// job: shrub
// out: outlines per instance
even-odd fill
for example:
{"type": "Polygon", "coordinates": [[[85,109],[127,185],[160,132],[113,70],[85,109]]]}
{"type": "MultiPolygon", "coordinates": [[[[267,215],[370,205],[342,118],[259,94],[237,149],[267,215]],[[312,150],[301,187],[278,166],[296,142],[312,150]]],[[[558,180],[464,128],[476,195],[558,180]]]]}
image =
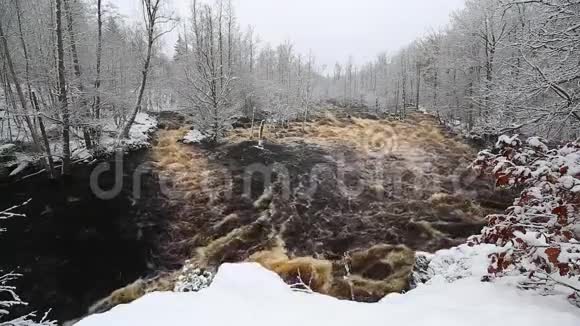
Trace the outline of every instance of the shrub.
{"type": "Polygon", "coordinates": [[[213,279],[213,275],[211,272],[203,270],[194,266],[190,261],[186,261],[185,264],[177,278],[177,280],[174,289],[175,292],[196,292],[208,287],[211,283],[213,279]]]}
{"type": "Polygon", "coordinates": [[[526,276],[526,280],[519,283],[521,287],[539,289],[547,293],[551,293],[565,291],[571,301],[580,306],[580,218],[579,214],[580,194],[580,143],[570,143],[552,150],[538,137],[529,138],[524,144],[517,136],[501,136],[494,151],[482,151],[473,165],[474,169],[481,173],[491,174],[496,178],[497,186],[522,189],[519,197],[515,199],[513,206],[507,209],[505,213],[488,216],[488,225],[481,234],[470,238],[469,244],[486,243],[502,246],[503,251],[490,254],[491,262],[488,271],[491,277],[517,274],[526,276]]]}

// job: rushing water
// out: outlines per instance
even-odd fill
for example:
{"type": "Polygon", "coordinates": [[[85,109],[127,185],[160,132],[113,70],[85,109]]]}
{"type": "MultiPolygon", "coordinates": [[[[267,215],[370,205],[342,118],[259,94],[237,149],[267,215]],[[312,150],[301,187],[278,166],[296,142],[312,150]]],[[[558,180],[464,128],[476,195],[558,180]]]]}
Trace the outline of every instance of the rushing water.
{"type": "Polygon", "coordinates": [[[156,176],[153,172],[133,173],[137,168],[150,160],[148,150],[141,150],[119,158],[110,158],[109,163],[114,167],[118,160],[122,160],[122,170],[102,173],[98,181],[102,189],[111,189],[116,179],[124,181],[119,195],[107,200],[98,198],[90,187],[90,175],[96,166],[76,165],[71,180],[51,182],[44,176],[38,176],[18,182],[0,185],[0,208],[5,208],[32,198],[31,202],[21,210],[28,217],[15,217],[3,222],[2,226],[9,230],[0,235],[0,270],[17,272],[23,275],[16,283],[19,295],[31,305],[18,312],[52,310],[49,316],[60,321],[70,320],[84,315],[89,306],[115,289],[123,286],[146,274],[155,268],[152,259],[156,250],[155,238],[163,224],[163,209],[159,197],[159,184],[156,176]],[[141,178],[140,199],[135,197],[134,178],[141,178]]]}
{"type": "MultiPolygon", "coordinates": [[[[261,147],[247,139],[248,130],[235,131],[228,143],[214,148],[184,145],[179,142],[185,133],[184,121],[175,115],[161,115],[157,140],[151,150],[144,150],[108,160],[113,170],[100,175],[98,183],[102,189],[113,189],[120,184],[119,193],[107,199],[100,198],[91,188],[91,176],[99,165],[77,165],[70,181],[50,182],[42,175],[12,184],[0,185],[0,209],[33,199],[23,210],[29,216],[2,221],[8,231],[0,236],[0,269],[17,272],[24,275],[16,284],[23,299],[31,303],[30,309],[42,311],[52,308],[51,318],[65,321],[83,316],[91,305],[113,291],[149,274],[156,274],[166,267],[173,268],[185,259],[196,258],[207,267],[215,267],[223,262],[244,260],[261,250],[282,249],[292,255],[325,257],[332,266],[334,280],[343,280],[343,259],[348,252],[368,249],[378,244],[394,245],[403,244],[415,250],[429,251],[452,246],[483,227],[482,217],[500,207],[481,207],[486,201],[495,201],[494,192],[486,190],[487,181],[467,178],[465,184],[452,182],[456,176],[461,182],[464,170],[462,158],[468,161],[474,156],[473,150],[444,133],[434,121],[389,122],[351,121],[319,122],[305,136],[302,123],[278,132],[276,138],[261,147]],[[288,167],[290,186],[297,187],[289,200],[274,192],[268,198],[264,181],[259,178],[251,179],[251,197],[242,194],[246,168],[257,165],[270,166],[275,163],[288,167]],[[376,162],[387,173],[377,189],[375,180],[368,180],[376,167],[363,164],[374,158],[366,152],[367,144],[352,144],[350,140],[384,141],[394,137],[379,131],[396,130],[401,151],[376,162]],[[361,196],[347,200],[337,190],[337,162],[341,160],[350,168],[345,175],[351,180],[362,181],[365,186],[361,196]],[[321,175],[315,195],[305,198],[300,187],[309,184],[309,173],[319,164],[332,167],[321,175]],[[429,186],[434,179],[440,180],[441,189],[416,189],[423,184],[429,186]],[[381,189],[389,196],[382,198],[368,195],[381,189]],[[265,205],[256,205],[258,198],[267,198],[265,205]],[[160,185],[158,173],[164,176],[164,189],[160,185]],[[146,166],[154,161],[156,174],[146,166]],[[192,257],[192,252],[203,253],[200,257],[192,257]],[[408,173],[414,167],[418,174],[408,173]]],[[[379,269],[384,282],[398,270],[381,264],[383,257],[369,257],[360,277],[376,276],[379,269]]],[[[273,189],[282,184],[283,179],[274,178],[273,189]]],[[[351,291],[345,296],[337,292],[330,294],[346,298],[352,297],[351,291]]],[[[381,298],[382,291],[374,298],[356,298],[361,300],[381,298]]],[[[409,271],[413,264],[412,260],[406,263],[409,271]]]]}

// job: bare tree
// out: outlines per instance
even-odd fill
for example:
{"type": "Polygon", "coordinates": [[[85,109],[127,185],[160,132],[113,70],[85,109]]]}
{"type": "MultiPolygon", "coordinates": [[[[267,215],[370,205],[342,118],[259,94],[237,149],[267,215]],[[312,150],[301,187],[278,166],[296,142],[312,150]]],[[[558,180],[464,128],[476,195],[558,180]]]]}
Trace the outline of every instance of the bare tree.
{"type": "Polygon", "coordinates": [[[97,0],[97,37],[96,60],[96,76],[94,85],[95,89],[95,96],[93,109],[95,118],[100,120],[101,104],[101,96],[100,92],[101,82],[101,68],[103,45],[103,35],[102,31],[103,27],[102,14],[102,0],[97,0]]]}
{"type": "Polygon", "coordinates": [[[171,18],[163,16],[160,11],[163,0],[142,0],[143,14],[147,37],[147,51],[141,73],[141,81],[136,102],[133,110],[121,133],[121,137],[128,138],[131,127],[133,124],[138,113],[141,109],[144,95],[147,85],[149,71],[155,42],[163,35],[169,31],[159,32],[158,29],[161,24],[169,22],[171,18]]]}
{"type": "Polygon", "coordinates": [[[86,122],[90,116],[89,108],[87,104],[86,93],[84,84],[82,74],[78,51],[75,37],[73,13],[71,11],[70,0],[63,0],[66,18],[68,19],[67,28],[69,36],[70,45],[73,61],[73,67],[79,91],[80,105],[80,114],[81,118],[80,124],[82,124],[82,130],[86,148],[92,149],[93,147],[90,130],[86,123],[86,122]]]}
{"type": "Polygon", "coordinates": [[[20,0],[14,0],[16,10],[20,42],[24,54],[25,64],[25,76],[27,88],[32,105],[36,111],[38,124],[41,134],[44,148],[46,155],[46,165],[50,180],[51,179],[55,178],[54,162],[51,151],[50,146],[43,119],[40,114],[40,109],[36,95],[32,90],[30,79],[30,61],[27,47],[23,32],[22,15],[20,4],[20,0]]]}
{"type": "Polygon", "coordinates": [[[71,171],[71,161],[70,138],[70,115],[68,107],[67,90],[65,71],[65,63],[62,24],[62,7],[61,0],[56,0],[55,12],[56,20],[56,33],[57,41],[56,45],[57,51],[57,57],[59,93],[58,97],[62,116],[62,144],[63,152],[62,163],[63,161],[62,170],[63,175],[70,175],[71,171]]]}
{"type": "Polygon", "coordinates": [[[3,27],[2,17],[0,15],[0,37],[2,45],[3,54],[7,64],[9,72],[17,92],[18,97],[22,106],[24,113],[24,119],[28,127],[35,145],[38,149],[38,143],[39,145],[37,134],[33,124],[30,118],[30,114],[26,100],[22,89],[21,84],[15,71],[14,66],[10,52],[8,46],[7,38],[4,32],[3,27]]]}
{"type": "Polygon", "coordinates": [[[195,43],[194,52],[190,58],[191,62],[183,67],[184,71],[181,94],[189,107],[194,108],[193,114],[196,118],[196,124],[199,129],[208,132],[212,141],[217,142],[229,125],[228,123],[234,115],[236,106],[232,101],[232,92],[236,78],[233,74],[231,69],[223,69],[223,31],[222,6],[219,2],[216,9],[206,4],[198,6],[198,2],[194,0],[192,8],[192,29],[195,43]]]}

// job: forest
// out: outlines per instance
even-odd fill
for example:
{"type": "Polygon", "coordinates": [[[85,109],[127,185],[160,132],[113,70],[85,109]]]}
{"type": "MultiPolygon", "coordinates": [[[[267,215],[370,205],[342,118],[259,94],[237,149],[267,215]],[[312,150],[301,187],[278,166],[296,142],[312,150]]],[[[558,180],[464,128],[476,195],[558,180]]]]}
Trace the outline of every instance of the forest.
{"type": "Polygon", "coordinates": [[[197,308],[205,325],[274,323],[248,302],[264,305],[273,316],[289,309],[303,309],[306,322],[292,317],[280,324],[318,324],[333,321],[330,311],[345,311],[337,325],[380,321],[392,315],[395,322],[418,325],[426,321],[406,316],[405,309],[423,311],[440,325],[474,324],[467,307],[490,304],[482,323],[516,323],[578,325],[580,315],[580,0],[465,0],[461,8],[451,13],[446,27],[432,27],[402,48],[378,53],[364,63],[355,57],[337,58],[333,66],[320,62],[313,50],[301,54],[298,39],[275,43],[263,39],[252,25],[242,25],[234,0],[188,0],[189,12],[178,12],[172,0],[135,0],[139,17],[127,17],[114,0],[0,0],[0,277],[0,326],[61,325],[132,325],[187,324],[188,314],[168,307],[197,308]],[[239,313],[240,321],[227,316],[230,310],[239,313]]]}

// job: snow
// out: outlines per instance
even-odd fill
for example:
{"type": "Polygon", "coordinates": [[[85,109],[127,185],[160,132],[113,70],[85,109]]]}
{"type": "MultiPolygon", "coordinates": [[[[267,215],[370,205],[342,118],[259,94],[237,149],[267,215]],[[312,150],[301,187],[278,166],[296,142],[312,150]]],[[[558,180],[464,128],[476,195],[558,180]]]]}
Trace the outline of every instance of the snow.
{"type": "Polygon", "coordinates": [[[208,137],[199,131],[194,129],[195,130],[191,130],[183,137],[182,142],[186,144],[196,144],[200,143],[206,139],[208,137]]]}
{"type": "MultiPolygon", "coordinates": [[[[119,128],[117,127],[112,119],[104,119],[103,124],[103,132],[100,144],[103,150],[99,154],[113,153],[117,147],[121,147],[127,151],[148,147],[151,135],[157,128],[158,123],[156,118],[146,113],[141,112],[137,114],[135,121],[130,130],[129,139],[123,139],[119,141],[116,136],[119,128]]],[[[20,152],[14,152],[15,159],[2,164],[6,166],[16,166],[16,169],[11,171],[11,176],[17,175],[29,165],[34,162],[40,159],[37,154],[20,152]]],[[[72,137],[70,145],[71,149],[71,159],[74,161],[89,161],[94,159],[93,154],[86,148],[80,137],[72,137]]],[[[62,143],[60,138],[51,140],[50,147],[55,161],[59,161],[62,156],[62,143]]],[[[0,145],[0,156],[15,150],[15,145],[11,144],[0,145]]]]}
{"type": "Polygon", "coordinates": [[[141,112],[137,114],[135,121],[130,130],[129,139],[124,143],[133,146],[138,146],[149,145],[148,141],[151,133],[155,131],[157,127],[157,120],[153,117],[145,113],[141,112]]]}
{"type": "Polygon", "coordinates": [[[541,138],[537,137],[531,137],[527,139],[527,144],[532,147],[540,149],[545,152],[546,151],[548,151],[548,146],[544,144],[544,143],[541,138]]]}
{"type": "Polygon", "coordinates": [[[30,164],[30,162],[26,161],[21,161],[18,166],[13,170],[11,172],[9,175],[10,177],[18,175],[20,173],[26,169],[30,164]]]}
{"type": "Polygon", "coordinates": [[[5,144],[0,146],[0,155],[4,155],[14,151],[16,147],[16,145],[14,144],[5,144]]]}
{"type": "Polygon", "coordinates": [[[501,146],[502,144],[506,144],[511,145],[513,146],[517,144],[517,142],[519,135],[516,134],[516,135],[511,136],[511,137],[507,135],[501,135],[496,143],[496,148],[502,147],[501,146]]]}
{"type": "MultiPolygon", "coordinates": [[[[274,273],[252,263],[226,264],[221,266],[211,286],[198,292],[154,292],[128,305],[121,305],[104,314],[91,316],[79,322],[77,326],[173,325],[236,325],[269,326],[324,325],[331,324],[335,326],[370,325],[428,325],[465,326],[510,325],[543,326],[547,325],[570,326],[580,325],[580,311],[559,297],[546,297],[516,289],[510,285],[480,282],[478,277],[468,277],[449,283],[440,278],[406,293],[389,295],[377,303],[359,303],[339,300],[325,295],[294,292],[274,273]]],[[[482,257],[485,249],[476,255],[477,248],[470,253],[465,247],[458,251],[449,251],[446,255],[482,257]]]]}
{"type": "MultiPolygon", "coordinates": [[[[119,140],[117,136],[119,129],[111,119],[104,121],[103,132],[100,142],[100,146],[104,149],[105,153],[113,153],[116,148],[121,147],[126,150],[137,149],[150,146],[149,142],[151,134],[157,129],[157,119],[146,113],[140,112],[137,115],[129,133],[129,138],[119,140]]],[[[73,160],[89,160],[94,158],[91,152],[85,148],[84,144],[79,138],[71,139],[71,156],[73,160]]],[[[54,148],[53,155],[62,155],[62,145],[59,141],[54,148]]]]}
{"type": "Polygon", "coordinates": [[[118,128],[112,120],[106,123],[103,128],[104,132],[101,142],[101,146],[106,150],[110,150],[111,152],[120,145],[126,149],[140,148],[149,146],[149,140],[151,135],[157,128],[157,122],[156,118],[146,113],[140,112],[137,115],[129,133],[129,138],[120,140],[120,144],[117,136],[118,128]]]}
{"type": "Polygon", "coordinates": [[[580,184],[580,180],[574,177],[569,175],[567,175],[560,177],[558,180],[558,184],[559,186],[569,190],[572,189],[579,184],[580,184]]]}
{"type": "Polygon", "coordinates": [[[475,246],[469,246],[464,244],[457,247],[438,251],[433,255],[428,255],[429,262],[428,269],[425,271],[426,277],[432,280],[426,283],[435,281],[433,279],[441,278],[448,282],[452,282],[456,280],[471,277],[479,279],[487,274],[487,269],[490,264],[489,254],[504,251],[495,245],[487,244],[482,244],[475,246]]]}
{"type": "Polygon", "coordinates": [[[175,292],[196,292],[208,287],[211,284],[213,276],[211,272],[202,270],[196,267],[192,262],[188,260],[183,267],[177,279],[174,289],[175,292]]]}

